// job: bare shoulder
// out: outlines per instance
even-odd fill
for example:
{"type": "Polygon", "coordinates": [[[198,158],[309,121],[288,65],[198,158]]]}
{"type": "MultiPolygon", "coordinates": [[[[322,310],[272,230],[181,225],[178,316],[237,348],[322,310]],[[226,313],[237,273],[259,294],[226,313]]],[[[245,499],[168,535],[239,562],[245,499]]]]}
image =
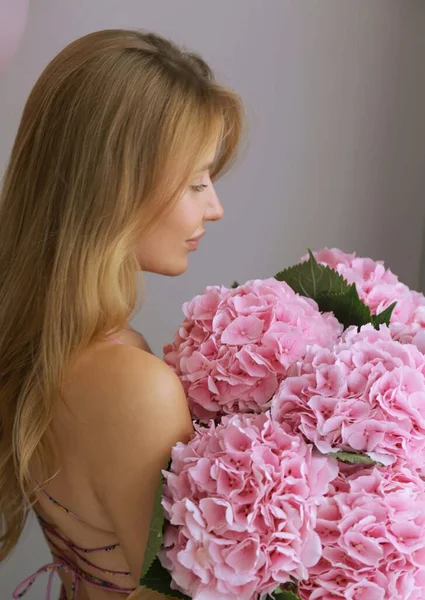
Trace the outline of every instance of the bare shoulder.
{"type": "Polygon", "coordinates": [[[86,390],[91,399],[91,408],[95,411],[87,415],[91,420],[90,437],[101,446],[114,444],[115,455],[119,461],[119,447],[124,454],[129,447],[141,453],[148,451],[162,455],[166,464],[172,446],[178,441],[187,438],[192,433],[192,424],[186,398],[181,384],[178,378],[168,365],[153,355],[133,346],[116,346],[107,350],[103,358],[98,358],[98,372],[87,375],[86,390]]]}
{"type": "Polygon", "coordinates": [[[115,349],[114,357],[104,376],[104,389],[102,401],[102,414],[105,421],[112,418],[115,429],[119,423],[126,428],[127,432],[135,427],[142,427],[147,437],[160,430],[162,434],[182,431],[191,429],[191,421],[186,398],[181,383],[176,375],[169,366],[155,356],[143,350],[129,346],[122,346],[115,349]]]}
{"type": "Polygon", "coordinates": [[[149,352],[131,345],[117,345],[110,344],[85,357],[73,371],[68,383],[66,395],[84,420],[99,420],[103,422],[109,418],[127,419],[135,410],[137,417],[153,412],[160,415],[162,411],[171,411],[181,409],[187,416],[188,412],[186,400],[182,386],[178,378],[169,366],[149,352]]]}
{"type": "Polygon", "coordinates": [[[74,371],[65,395],[66,405],[72,409],[62,411],[63,429],[72,430],[79,440],[79,454],[84,457],[84,467],[98,474],[104,469],[105,448],[114,449],[108,460],[118,462],[123,459],[128,467],[132,456],[139,456],[145,452],[156,455],[157,464],[167,464],[171,448],[176,442],[188,440],[193,431],[191,418],[185,394],[179,379],[169,366],[155,356],[139,348],[129,345],[106,344],[83,359],[74,371]]]}

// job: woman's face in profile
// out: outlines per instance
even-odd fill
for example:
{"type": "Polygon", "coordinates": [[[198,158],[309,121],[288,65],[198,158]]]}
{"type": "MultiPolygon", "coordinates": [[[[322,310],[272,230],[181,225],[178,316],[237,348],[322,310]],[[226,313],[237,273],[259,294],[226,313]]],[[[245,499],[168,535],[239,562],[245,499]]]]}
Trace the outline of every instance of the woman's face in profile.
{"type": "Polygon", "coordinates": [[[205,232],[205,222],[220,220],[223,215],[223,209],[210,178],[209,167],[214,160],[215,152],[207,157],[205,161],[193,176],[191,183],[171,211],[163,218],[155,229],[140,240],[137,256],[141,270],[171,276],[181,275],[187,268],[189,253],[195,251],[201,242],[200,238],[205,232]]]}

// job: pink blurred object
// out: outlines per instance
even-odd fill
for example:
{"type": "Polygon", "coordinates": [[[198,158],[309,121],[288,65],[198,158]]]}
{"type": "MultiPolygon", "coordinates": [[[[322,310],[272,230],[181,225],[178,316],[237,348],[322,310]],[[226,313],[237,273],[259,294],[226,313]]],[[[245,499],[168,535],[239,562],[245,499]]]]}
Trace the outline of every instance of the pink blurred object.
{"type": "Polygon", "coordinates": [[[28,13],[29,0],[0,0],[0,75],[5,71],[17,50],[24,32],[27,21],[28,13]]]}

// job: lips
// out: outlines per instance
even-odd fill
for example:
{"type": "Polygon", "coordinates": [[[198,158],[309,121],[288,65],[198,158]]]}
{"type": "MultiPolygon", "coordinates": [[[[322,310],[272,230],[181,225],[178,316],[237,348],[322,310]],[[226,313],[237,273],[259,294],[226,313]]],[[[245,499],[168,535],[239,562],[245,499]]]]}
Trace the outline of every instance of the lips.
{"type": "Polygon", "coordinates": [[[205,231],[203,232],[197,236],[194,237],[187,240],[187,242],[197,242],[205,235],[205,231]]]}
{"type": "Polygon", "coordinates": [[[186,241],[186,245],[190,251],[198,250],[196,249],[198,248],[200,239],[202,238],[205,233],[204,231],[203,233],[186,241]]]}

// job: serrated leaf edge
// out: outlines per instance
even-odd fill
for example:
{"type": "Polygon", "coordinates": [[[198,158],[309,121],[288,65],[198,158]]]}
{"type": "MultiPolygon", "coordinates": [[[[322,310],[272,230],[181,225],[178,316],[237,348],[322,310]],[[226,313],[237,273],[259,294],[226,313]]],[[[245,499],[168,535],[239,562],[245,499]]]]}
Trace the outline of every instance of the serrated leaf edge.
{"type": "MultiPolygon", "coordinates": [[[[277,273],[277,274],[273,277],[279,281],[286,281],[288,274],[306,266],[310,266],[311,277],[311,281],[313,288],[313,295],[310,295],[302,284],[302,283],[298,281],[299,288],[304,296],[312,298],[316,300],[316,298],[327,294],[338,293],[344,294],[349,292],[350,284],[346,281],[344,277],[334,269],[326,265],[322,265],[317,262],[310,248],[308,251],[310,257],[309,261],[305,261],[297,263],[277,273]],[[317,292],[317,285],[323,277],[326,273],[329,278],[333,279],[337,284],[341,286],[341,290],[334,292],[317,292]],[[320,271],[316,278],[314,274],[314,267],[320,271]]],[[[293,290],[297,292],[299,290],[293,290]]]]}
{"type": "Polygon", "coordinates": [[[390,320],[394,309],[398,302],[394,302],[391,304],[385,309],[380,313],[377,314],[372,317],[372,324],[373,324],[375,328],[379,328],[379,325],[384,324],[388,326],[390,324],[390,320]]]}
{"type": "MultiPolygon", "coordinates": [[[[151,571],[159,569],[160,572],[163,571],[168,579],[168,577],[171,581],[171,575],[168,570],[163,567],[158,557],[155,557],[153,562],[145,576],[140,579],[139,585],[148,590],[153,591],[159,594],[165,594],[169,597],[176,598],[180,600],[190,600],[190,598],[177,590],[172,589],[170,585],[166,584],[168,589],[164,590],[164,584],[156,586],[148,583],[144,580],[148,580],[153,577],[150,574],[151,571]]],[[[154,578],[154,582],[159,580],[154,578]]],[[[159,581],[163,581],[162,579],[159,581]]]]}

